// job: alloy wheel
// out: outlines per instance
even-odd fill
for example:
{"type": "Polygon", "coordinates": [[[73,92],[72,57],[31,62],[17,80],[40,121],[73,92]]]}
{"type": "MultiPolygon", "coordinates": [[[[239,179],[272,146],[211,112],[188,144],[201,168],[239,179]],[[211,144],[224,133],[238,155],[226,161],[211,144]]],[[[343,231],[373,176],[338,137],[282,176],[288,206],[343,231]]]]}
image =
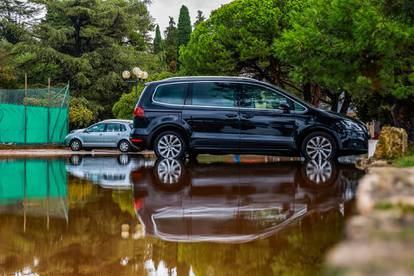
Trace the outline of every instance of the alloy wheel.
{"type": "Polygon", "coordinates": [[[332,153],[333,147],[332,142],[328,139],[326,137],[320,136],[315,136],[310,139],[307,143],[305,149],[307,154],[310,158],[314,160],[314,159],[325,160],[330,158],[332,153]]]}
{"type": "Polygon", "coordinates": [[[318,159],[319,160],[312,160],[307,163],[305,169],[306,175],[309,180],[316,184],[321,184],[326,182],[330,180],[332,176],[333,172],[333,169],[331,161],[318,159]]]}
{"type": "Polygon", "coordinates": [[[164,158],[166,159],[170,159],[177,158],[180,154],[182,150],[183,147],[182,142],[176,135],[172,134],[166,134],[159,139],[157,145],[159,154],[164,158]]]}
{"type": "Polygon", "coordinates": [[[72,141],[70,146],[73,151],[79,151],[81,147],[80,141],[76,140],[74,140],[72,141]]]}
{"type": "Polygon", "coordinates": [[[178,160],[172,159],[164,159],[158,164],[157,171],[158,177],[160,181],[164,184],[175,184],[179,182],[181,178],[182,172],[182,168],[181,164],[178,160]]]}
{"type": "Polygon", "coordinates": [[[129,151],[129,147],[130,147],[129,143],[126,141],[121,141],[119,145],[119,149],[121,152],[125,152],[129,151]]]}

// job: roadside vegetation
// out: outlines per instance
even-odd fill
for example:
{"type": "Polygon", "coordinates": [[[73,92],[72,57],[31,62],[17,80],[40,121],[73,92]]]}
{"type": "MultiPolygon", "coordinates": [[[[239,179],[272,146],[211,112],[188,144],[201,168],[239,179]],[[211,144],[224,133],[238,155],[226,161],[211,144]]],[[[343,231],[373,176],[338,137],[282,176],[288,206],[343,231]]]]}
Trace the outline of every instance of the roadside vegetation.
{"type": "Polygon", "coordinates": [[[393,165],[399,167],[414,167],[414,147],[412,147],[412,148],[409,152],[409,153],[404,156],[393,161],[393,165]]]}
{"type": "Polygon", "coordinates": [[[35,0],[28,1],[4,0],[0,5],[0,88],[17,88],[23,86],[24,74],[28,74],[30,85],[45,85],[49,76],[54,85],[70,82],[72,97],[79,98],[76,108],[82,109],[73,114],[87,114],[72,118],[71,127],[86,125],[85,119],[93,115],[92,121],[110,117],[131,118],[131,111],[138,97],[133,88],[122,81],[121,71],[137,66],[149,72],[151,81],[175,75],[245,75],[269,82],[290,91],[314,105],[345,113],[351,108],[364,121],[375,119],[382,123],[406,129],[411,140],[414,136],[414,63],[414,7],[412,1],[326,0],[236,0],[215,10],[208,16],[199,11],[189,11],[184,5],[180,11],[170,11],[179,15],[178,20],[170,16],[169,25],[162,31],[148,12],[150,1],[104,0],[81,1],[67,0],[63,1],[35,0]],[[196,22],[191,22],[190,15],[197,13],[196,22]]]}

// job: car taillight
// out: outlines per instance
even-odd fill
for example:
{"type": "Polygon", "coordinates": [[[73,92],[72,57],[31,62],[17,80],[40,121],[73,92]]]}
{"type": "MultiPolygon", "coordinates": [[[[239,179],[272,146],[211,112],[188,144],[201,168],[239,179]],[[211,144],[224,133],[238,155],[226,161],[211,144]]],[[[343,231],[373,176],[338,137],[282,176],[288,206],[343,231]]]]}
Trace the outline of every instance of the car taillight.
{"type": "Polygon", "coordinates": [[[144,109],[140,107],[136,107],[133,112],[133,115],[136,117],[144,117],[144,109]]]}
{"type": "Polygon", "coordinates": [[[135,200],[134,198],[134,207],[135,211],[138,211],[143,208],[144,203],[144,199],[140,198],[136,198],[135,200]]]}

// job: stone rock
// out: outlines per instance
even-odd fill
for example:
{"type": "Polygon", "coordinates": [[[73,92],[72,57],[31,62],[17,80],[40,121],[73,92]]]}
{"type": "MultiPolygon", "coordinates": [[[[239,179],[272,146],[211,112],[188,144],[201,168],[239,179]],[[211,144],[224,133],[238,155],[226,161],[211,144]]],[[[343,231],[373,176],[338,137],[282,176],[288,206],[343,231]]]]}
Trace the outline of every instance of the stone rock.
{"type": "Polygon", "coordinates": [[[412,168],[402,169],[390,167],[383,167],[381,168],[371,168],[366,176],[360,181],[357,194],[357,203],[358,211],[363,214],[367,214],[373,211],[375,207],[397,206],[414,207],[414,169],[412,168]]]}
{"type": "Polygon", "coordinates": [[[374,156],[375,159],[392,159],[400,157],[407,152],[408,144],[408,138],[407,133],[404,129],[400,128],[390,127],[383,127],[380,134],[379,139],[374,156]]]}
{"type": "Polygon", "coordinates": [[[409,214],[402,217],[392,212],[387,211],[367,216],[359,216],[352,218],[348,224],[346,241],[339,244],[328,254],[327,259],[328,268],[326,274],[331,275],[408,275],[414,275],[414,268],[412,265],[414,262],[414,231],[412,227],[414,224],[414,215],[409,214]]]}
{"type": "Polygon", "coordinates": [[[360,215],[351,218],[346,227],[346,239],[331,250],[327,257],[327,264],[326,275],[333,275],[414,275],[414,168],[408,169],[402,169],[390,167],[371,167],[368,174],[360,181],[357,196],[357,205],[360,215]]]}

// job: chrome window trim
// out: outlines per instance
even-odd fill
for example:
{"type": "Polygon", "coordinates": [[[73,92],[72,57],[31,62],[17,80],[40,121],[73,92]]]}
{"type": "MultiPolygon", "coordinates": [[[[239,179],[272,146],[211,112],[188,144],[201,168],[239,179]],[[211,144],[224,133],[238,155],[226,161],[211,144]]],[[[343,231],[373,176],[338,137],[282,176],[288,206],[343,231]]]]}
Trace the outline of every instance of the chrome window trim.
{"type": "MultiPolygon", "coordinates": [[[[213,108],[229,109],[242,110],[253,110],[273,112],[277,111],[283,114],[283,111],[278,109],[263,109],[257,108],[235,107],[225,107],[217,106],[199,105],[187,104],[189,105],[184,104],[182,105],[165,103],[161,102],[155,100],[154,97],[159,87],[168,85],[179,84],[205,83],[218,82],[237,84],[256,85],[280,94],[285,97],[304,108],[306,110],[302,111],[290,110],[290,113],[298,114],[302,114],[306,113],[309,109],[305,106],[291,97],[285,93],[271,87],[266,86],[259,83],[255,83],[244,81],[231,81],[209,80],[204,81],[188,81],[160,84],[157,86],[152,94],[151,101],[156,104],[163,106],[181,107],[190,107],[213,108]]],[[[185,98],[184,101],[185,104],[185,98]]]]}

